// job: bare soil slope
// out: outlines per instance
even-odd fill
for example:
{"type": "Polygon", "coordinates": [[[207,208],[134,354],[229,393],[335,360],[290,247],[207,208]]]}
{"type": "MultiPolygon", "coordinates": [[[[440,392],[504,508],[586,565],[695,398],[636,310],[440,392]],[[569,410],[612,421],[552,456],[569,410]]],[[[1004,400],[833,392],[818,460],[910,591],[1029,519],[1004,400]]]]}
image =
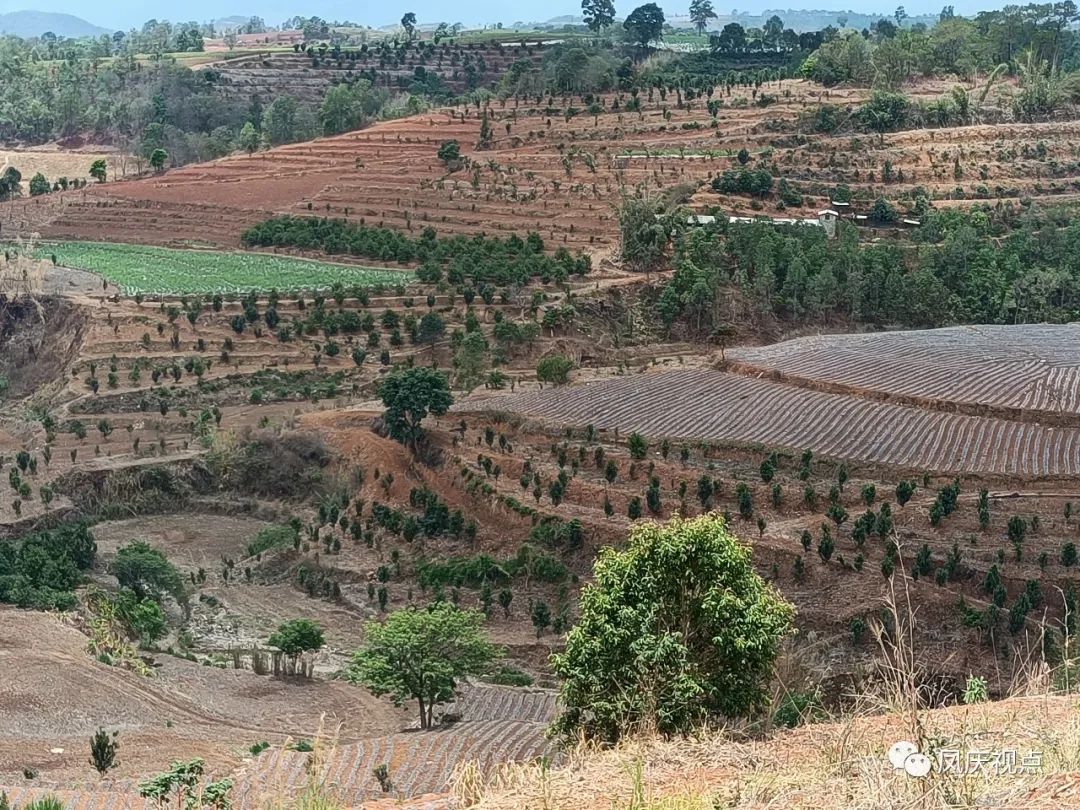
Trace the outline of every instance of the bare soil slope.
{"type": "Polygon", "coordinates": [[[50,615],[4,608],[0,610],[0,666],[6,674],[0,693],[0,784],[24,783],[24,768],[37,772],[40,783],[73,786],[97,781],[87,761],[87,741],[100,726],[121,732],[123,743],[120,766],[113,776],[122,782],[162,770],[178,757],[205,757],[209,770],[220,774],[239,765],[242,750],[263,739],[273,743],[314,736],[323,721],[340,729],[340,740],[353,740],[398,730],[407,722],[405,715],[361,690],[341,682],[320,680],[296,682],[257,676],[250,672],[207,667],[166,655],[156,657],[160,665],[152,679],[96,661],[86,653],[87,638],[75,628],[50,615]]]}

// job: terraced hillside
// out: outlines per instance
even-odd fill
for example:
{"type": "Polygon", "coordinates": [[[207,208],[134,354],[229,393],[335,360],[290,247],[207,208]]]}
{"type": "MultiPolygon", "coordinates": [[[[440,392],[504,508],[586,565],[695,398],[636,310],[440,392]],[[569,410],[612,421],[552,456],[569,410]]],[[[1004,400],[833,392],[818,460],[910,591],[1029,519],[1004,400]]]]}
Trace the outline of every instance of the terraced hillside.
{"type": "Polygon", "coordinates": [[[812,336],[760,347],[738,348],[727,353],[726,370],[751,376],[766,375],[791,384],[845,393],[864,394],[890,401],[973,414],[993,414],[1021,420],[1074,425],[1080,423],[1080,324],[1052,325],[1040,324],[1020,326],[982,325],[929,330],[870,334],[812,336]]]}
{"type": "Polygon", "coordinates": [[[1080,428],[1054,428],[1029,422],[971,416],[884,403],[711,370],[685,370],[618,377],[590,384],[461,403],[457,410],[518,413],[553,423],[664,437],[798,450],[806,447],[826,457],[913,469],[1030,477],[1080,475],[1080,428]]]}
{"type": "MultiPolygon", "coordinates": [[[[191,166],[136,181],[94,186],[58,199],[35,198],[13,202],[8,230],[39,230],[47,236],[167,244],[197,243],[235,247],[244,228],[272,213],[295,213],[363,220],[406,231],[432,227],[444,233],[520,233],[538,229],[550,245],[605,255],[618,241],[613,205],[624,190],[664,193],[704,211],[714,207],[733,214],[779,213],[781,199],[775,191],[760,199],[743,194],[714,192],[709,181],[725,170],[742,168],[736,154],[745,147],[752,159],[765,159],[802,197],[802,208],[787,206],[783,216],[809,216],[828,203],[837,183],[846,184],[859,200],[871,201],[879,195],[907,203],[923,192],[941,206],[1016,198],[1071,200],[1077,195],[1080,170],[1069,145],[1080,133],[1080,121],[912,130],[883,136],[814,133],[805,112],[824,102],[849,110],[867,99],[866,89],[826,89],[809,82],[786,80],[757,87],[716,87],[711,97],[675,98],[672,93],[608,94],[594,108],[579,95],[553,99],[511,98],[492,102],[486,109],[492,133],[490,144],[479,145],[483,109],[459,107],[377,124],[357,132],[191,166]],[[441,143],[455,138],[472,163],[453,173],[435,157],[441,143]],[[880,172],[887,163],[891,174],[884,183],[880,172]]],[[[908,90],[913,101],[931,102],[949,89],[944,82],[925,82],[908,90]]]]}
{"type": "Polygon", "coordinates": [[[493,84],[515,61],[524,60],[539,64],[545,49],[538,43],[500,45],[458,44],[444,42],[439,44],[419,43],[404,50],[374,46],[340,49],[313,49],[311,55],[303,51],[254,54],[211,65],[203,69],[219,84],[226,98],[245,103],[255,94],[266,100],[288,94],[308,103],[319,103],[329,88],[338,83],[366,79],[376,86],[396,91],[406,91],[417,81],[430,82],[429,74],[434,75],[447,91],[457,94],[493,84]]]}
{"type": "MultiPolygon", "coordinates": [[[[428,733],[408,732],[341,746],[329,751],[323,762],[321,776],[327,792],[340,800],[345,807],[358,807],[366,800],[396,797],[400,799],[431,794],[446,794],[451,774],[463,762],[475,762],[481,773],[488,774],[499,763],[526,761],[549,755],[554,751],[551,741],[545,736],[546,723],[501,719],[489,721],[463,722],[428,733]],[[391,785],[388,790],[383,788],[374,774],[376,768],[385,764],[391,785]]],[[[238,807],[259,808],[274,797],[299,791],[308,782],[310,755],[300,752],[279,750],[262,755],[241,779],[235,797],[238,807]]]]}

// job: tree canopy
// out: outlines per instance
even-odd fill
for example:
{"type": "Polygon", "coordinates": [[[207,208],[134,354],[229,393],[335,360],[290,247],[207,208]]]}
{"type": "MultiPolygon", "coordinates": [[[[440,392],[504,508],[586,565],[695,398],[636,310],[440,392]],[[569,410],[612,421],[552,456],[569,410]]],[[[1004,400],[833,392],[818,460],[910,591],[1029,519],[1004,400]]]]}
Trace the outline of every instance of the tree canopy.
{"type": "Polygon", "coordinates": [[[294,619],[282,623],[277,630],[269,639],[269,644],[279,649],[286,655],[294,658],[305,652],[317,651],[324,645],[324,635],[322,627],[317,623],[307,619],[294,619]]]}
{"type": "Polygon", "coordinates": [[[85,522],[62,525],[48,531],[25,536],[22,540],[0,543],[0,603],[12,603],[21,607],[48,610],[67,610],[75,606],[76,600],[73,591],[82,578],[81,571],[91,567],[96,554],[96,543],[85,522]]]}
{"type": "Polygon", "coordinates": [[[186,604],[186,595],[183,580],[179,572],[161,551],[150,546],[146,541],[136,540],[119,549],[110,567],[110,571],[117,579],[120,585],[131,589],[139,600],[149,596],[159,602],[167,595],[172,597],[178,604],[186,604]]]}
{"type": "Polygon", "coordinates": [[[639,272],[650,272],[658,269],[666,254],[674,231],[677,226],[676,218],[664,212],[662,204],[658,199],[635,197],[627,197],[622,203],[618,211],[621,239],[620,243],[622,259],[627,268],[639,272]]]}
{"type": "MultiPolygon", "coordinates": [[[[840,316],[862,324],[934,328],[959,323],[1010,323],[1067,322],[1080,314],[1080,265],[1072,258],[1080,243],[1080,228],[1066,208],[1005,205],[922,210],[920,227],[908,237],[919,249],[905,249],[902,242],[861,242],[856,228],[842,224],[835,239],[829,239],[822,229],[719,222],[714,226],[690,229],[676,239],[674,276],[661,292],[656,311],[666,325],[680,321],[708,333],[725,326],[720,301],[735,287],[758,308],[780,317],[816,320],[840,316]]],[[[868,211],[876,222],[898,218],[896,207],[882,199],[868,211]]]]}
{"type": "Polygon", "coordinates": [[[633,526],[625,550],[603,549],[594,565],[594,581],[582,590],[579,623],[568,633],[565,652],[553,656],[554,671],[563,679],[560,695],[563,711],[554,728],[567,738],[583,732],[586,737],[614,741],[630,729],[653,729],[662,733],[683,733],[710,716],[743,717],[760,708],[766,700],[766,689],[783,638],[790,632],[794,609],[753,571],[750,548],[733,535],[719,516],[706,515],[690,520],[677,518],[666,524],[646,523],[633,526]]]}
{"type": "Polygon", "coordinates": [[[651,42],[658,41],[662,38],[665,19],[663,11],[656,3],[648,3],[634,9],[628,16],[624,22],[624,28],[631,39],[645,49],[651,42]]]}
{"type": "Polygon", "coordinates": [[[459,609],[449,603],[438,603],[426,609],[411,607],[391,613],[384,622],[369,622],[365,629],[365,643],[354,655],[348,674],[350,680],[367,688],[376,696],[389,695],[398,706],[411,699],[418,700],[421,728],[432,727],[434,706],[452,700],[457,682],[463,677],[487,673],[501,652],[490,642],[482,628],[484,617],[479,611],[459,609]]]}
{"type": "Polygon", "coordinates": [[[380,395],[386,408],[384,419],[390,436],[401,443],[415,444],[422,435],[421,422],[428,414],[443,415],[448,411],[453,402],[445,374],[430,368],[419,367],[406,369],[388,375],[379,387],[380,395]]]}
{"type": "Polygon", "coordinates": [[[538,361],[536,372],[538,381],[549,382],[556,385],[566,384],[570,371],[575,367],[573,361],[568,357],[561,355],[550,355],[538,361]]]}
{"type": "Polygon", "coordinates": [[[703,33],[708,24],[709,20],[718,18],[711,0],[691,0],[689,11],[690,18],[699,34],[703,33]]]}
{"type": "Polygon", "coordinates": [[[614,21],[615,15],[615,8],[612,0],[582,0],[581,7],[585,24],[591,31],[596,32],[611,25],[614,21]]]}

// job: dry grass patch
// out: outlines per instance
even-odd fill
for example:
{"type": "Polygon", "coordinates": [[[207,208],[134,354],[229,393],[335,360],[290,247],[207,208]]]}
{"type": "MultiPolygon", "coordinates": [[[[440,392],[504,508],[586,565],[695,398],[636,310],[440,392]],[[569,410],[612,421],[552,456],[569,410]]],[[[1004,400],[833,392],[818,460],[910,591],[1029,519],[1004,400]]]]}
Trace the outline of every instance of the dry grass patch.
{"type": "Polygon", "coordinates": [[[888,747],[907,736],[902,720],[894,716],[863,717],[776,733],[764,739],[745,740],[728,731],[711,731],[689,739],[630,741],[608,751],[577,749],[562,768],[552,769],[542,764],[506,766],[484,783],[466,768],[460,769],[454,784],[461,806],[485,810],[614,808],[692,810],[701,807],[845,808],[875,810],[882,808],[1068,807],[1080,805],[1080,715],[1073,697],[1036,697],[925,712],[921,718],[932,760],[941,750],[978,751],[1016,750],[1018,758],[1031,751],[1042,752],[1041,772],[1009,775],[934,773],[922,780],[893,769],[887,758],[888,747]]]}

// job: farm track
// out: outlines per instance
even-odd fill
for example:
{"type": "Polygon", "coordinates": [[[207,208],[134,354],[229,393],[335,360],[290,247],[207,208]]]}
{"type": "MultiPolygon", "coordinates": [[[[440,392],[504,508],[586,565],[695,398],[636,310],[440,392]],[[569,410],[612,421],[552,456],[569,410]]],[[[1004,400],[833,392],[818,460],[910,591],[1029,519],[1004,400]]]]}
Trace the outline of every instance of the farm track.
{"type": "Polygon", "coordinates": [[[641,433],[650,437],[669,437],[793,449],[810,448],[822,456],[910,469],[1036,478],[1080,475],[1080,428],[1056,428],[1023,422],[929,411],[817,391],[712,370],[686,370],[621,377],[586,385],[458,403],[454,410],[520,413],[553,423],[641,433]]]}

